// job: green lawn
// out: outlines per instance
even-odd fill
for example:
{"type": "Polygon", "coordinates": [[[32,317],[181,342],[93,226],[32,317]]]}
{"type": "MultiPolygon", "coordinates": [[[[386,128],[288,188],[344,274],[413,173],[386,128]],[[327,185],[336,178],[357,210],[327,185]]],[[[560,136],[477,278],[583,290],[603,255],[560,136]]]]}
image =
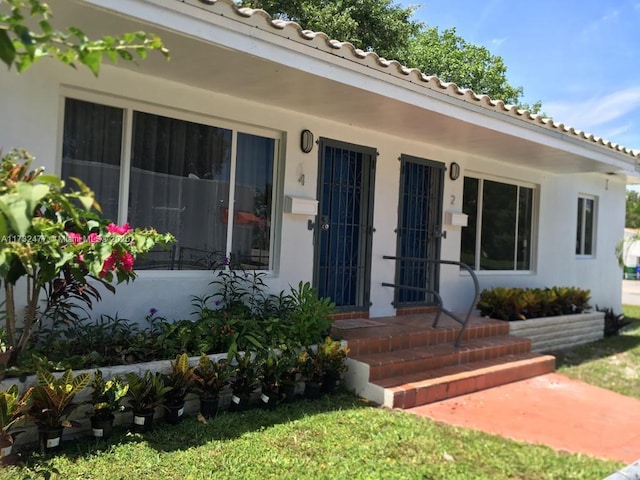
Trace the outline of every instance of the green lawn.
{"type": "Polygon", "coordinates": [[[626,327],[619,336],[610,337],[563,352],[555,353],[557,360],[557,371],[572,378],[576,379],[629,396],[640,399],[640,306],[633,306],[625,305],[622,310],[626,318],[632,320],[632,324],[626,327]]]}
{"type": "Polygon", "coordinates": [[[121,434],[102,446],[89,439],[71,446],[51,459],[33,458],[25,466],[6,468],[0,471],[0,479],[41,478],[48,473],[53,473],[52,478],[71,479],[254,479],[448,479],[492,479],[603,479],[623,465],[617,463],[555,452],[546,447],[528,445],[473,431],[447,426],[406,413],[375,408],[347,393],[312,402],[304,401],[280,407],[274,412],[255,410],[242,414],[225,412],[205,426],[191,417],[176,427],[161,425],[145,436],[121,434]]]}

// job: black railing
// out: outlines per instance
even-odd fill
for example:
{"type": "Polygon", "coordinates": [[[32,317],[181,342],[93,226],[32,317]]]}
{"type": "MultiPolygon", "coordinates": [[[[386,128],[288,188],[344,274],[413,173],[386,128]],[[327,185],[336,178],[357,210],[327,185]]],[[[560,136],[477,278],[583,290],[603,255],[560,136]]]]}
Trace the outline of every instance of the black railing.
{"type": "Polygon", "coordinates": [[[433,328],[437,327],[442,312],[463,326],[462,327],[454,343],[454,347],[459,347],[460,343],[469,321],[472,313],[478,301],[480,294],[479,282],[475,273],[469,266],[461,262],[449,260],[433,260],[421,258],[388,256],[383,256],[384,259],[438,264],[439,265],[456,265],[464,269],[469,273],[474,285],[474,298],[463,320],[457,315],[444,307],[442,299],[440,295],[436,290],[424,287],[420,287],[401,285],[383,282],[381,286],[391,287],[397,290],[400,289],[424,292],[428,294],[432,294],[436,299],[438,309],[433,324],[433,328]]]}

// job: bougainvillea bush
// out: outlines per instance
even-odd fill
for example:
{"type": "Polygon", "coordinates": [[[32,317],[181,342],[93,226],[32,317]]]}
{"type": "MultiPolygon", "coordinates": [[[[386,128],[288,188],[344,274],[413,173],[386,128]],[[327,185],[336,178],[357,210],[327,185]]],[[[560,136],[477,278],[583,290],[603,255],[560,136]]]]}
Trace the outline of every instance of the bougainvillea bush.
{"type": "Polygon", "coordinates": [[[5,319],[6,339],[14,360],[27,347],[34,328],[46,317],[56,318],[77,315],[78,308],[91,307],[92,302],[100,299],[100,293],[96,286],[101,284],[112,292],[116,289],[114,285],[133,280],[136,276],[134,269],[136,258],[157,246],[165,246],[174,240],[172,234],[161,234],[153,229],[131,229],[128,224],[118,225],[103,217],[92,191],[79,180],[73,179],[76,185],[72,188],[55,175],[45,175],[42,168],[30,169],[34,158],[23,150],[13,150],[2,158],[0,169],[0,274],[5,294],[5,319]],[[26,290],[24,310],[17,305],[14,292],[16,285],[26,290]]]}

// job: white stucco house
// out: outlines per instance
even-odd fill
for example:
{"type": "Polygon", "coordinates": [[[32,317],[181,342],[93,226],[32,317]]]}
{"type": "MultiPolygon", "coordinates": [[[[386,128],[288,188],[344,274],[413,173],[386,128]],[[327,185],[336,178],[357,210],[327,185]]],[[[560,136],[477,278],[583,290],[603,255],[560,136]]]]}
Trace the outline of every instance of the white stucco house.
{"type": "Polygon", "coordinates": [[[628,177],[637,176],[639,156],[635,152],[559,123],[562,119],[546,120],[385,59],[286,22],[274,20],[262,11],[240,10],[229,0],[50,0],[56,26],[79,25],[91,36],[141,30],[158,33],[172,52],[170,62],[155,54],[138,64],[104,65],[99,79],[83,68],[77,71],[53,61],[42,61],[22,75],[0,70],[0,147],[25,147],[52,173],[83,178],[95,191],[106,214],[119,221],[171,232],[179,239],[173,250],[150,257],[134,283],[120,288],[116,296],[106,294],[95,312],[141,319],[152,306],[171,319],[189,317],[191,296],[204,294],[213,278],[209,263],[226,254],[243,267],[267,270],[269,286],[275,293],[301,281],[311,281],[323,295],[332,297],[340,309],[376,317],[396,314],[396,307],[424,306],[431,298],[411,289],[396,292],[382,283],[433,286],[450,309],[466,309],[471,295],[470,275],[453,264],[426,269],[421,262],[389,260],[387,256],[464,261],[476,271],[482,288],[497,286],[576,286],[591,289],[594,304],[621,309],[621,272],[613,253],[624,229],[625,189],[628,177]]]}

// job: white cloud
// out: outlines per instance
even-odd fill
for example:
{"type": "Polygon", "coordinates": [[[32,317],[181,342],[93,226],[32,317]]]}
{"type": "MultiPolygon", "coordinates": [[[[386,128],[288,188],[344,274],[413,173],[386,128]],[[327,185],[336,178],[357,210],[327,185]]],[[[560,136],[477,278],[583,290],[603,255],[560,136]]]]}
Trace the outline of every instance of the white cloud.
{"type": "Polygon", "coordinates": [[[507,39],[507,37],[502,37],[504,38],[494,38],[490,40],[491,44],[497,47],[501,46],[507,39]]]}
{"type": "Polygon", "coordinates": [[[626,116],[635,111],[640,111],[640,87],[632,87],[610,93],[603,96],[571,101],[545,102],[542,109],[554,118],[554,120],[579,129],[589,131],[596,127],[605,126],[626,116]]]}

